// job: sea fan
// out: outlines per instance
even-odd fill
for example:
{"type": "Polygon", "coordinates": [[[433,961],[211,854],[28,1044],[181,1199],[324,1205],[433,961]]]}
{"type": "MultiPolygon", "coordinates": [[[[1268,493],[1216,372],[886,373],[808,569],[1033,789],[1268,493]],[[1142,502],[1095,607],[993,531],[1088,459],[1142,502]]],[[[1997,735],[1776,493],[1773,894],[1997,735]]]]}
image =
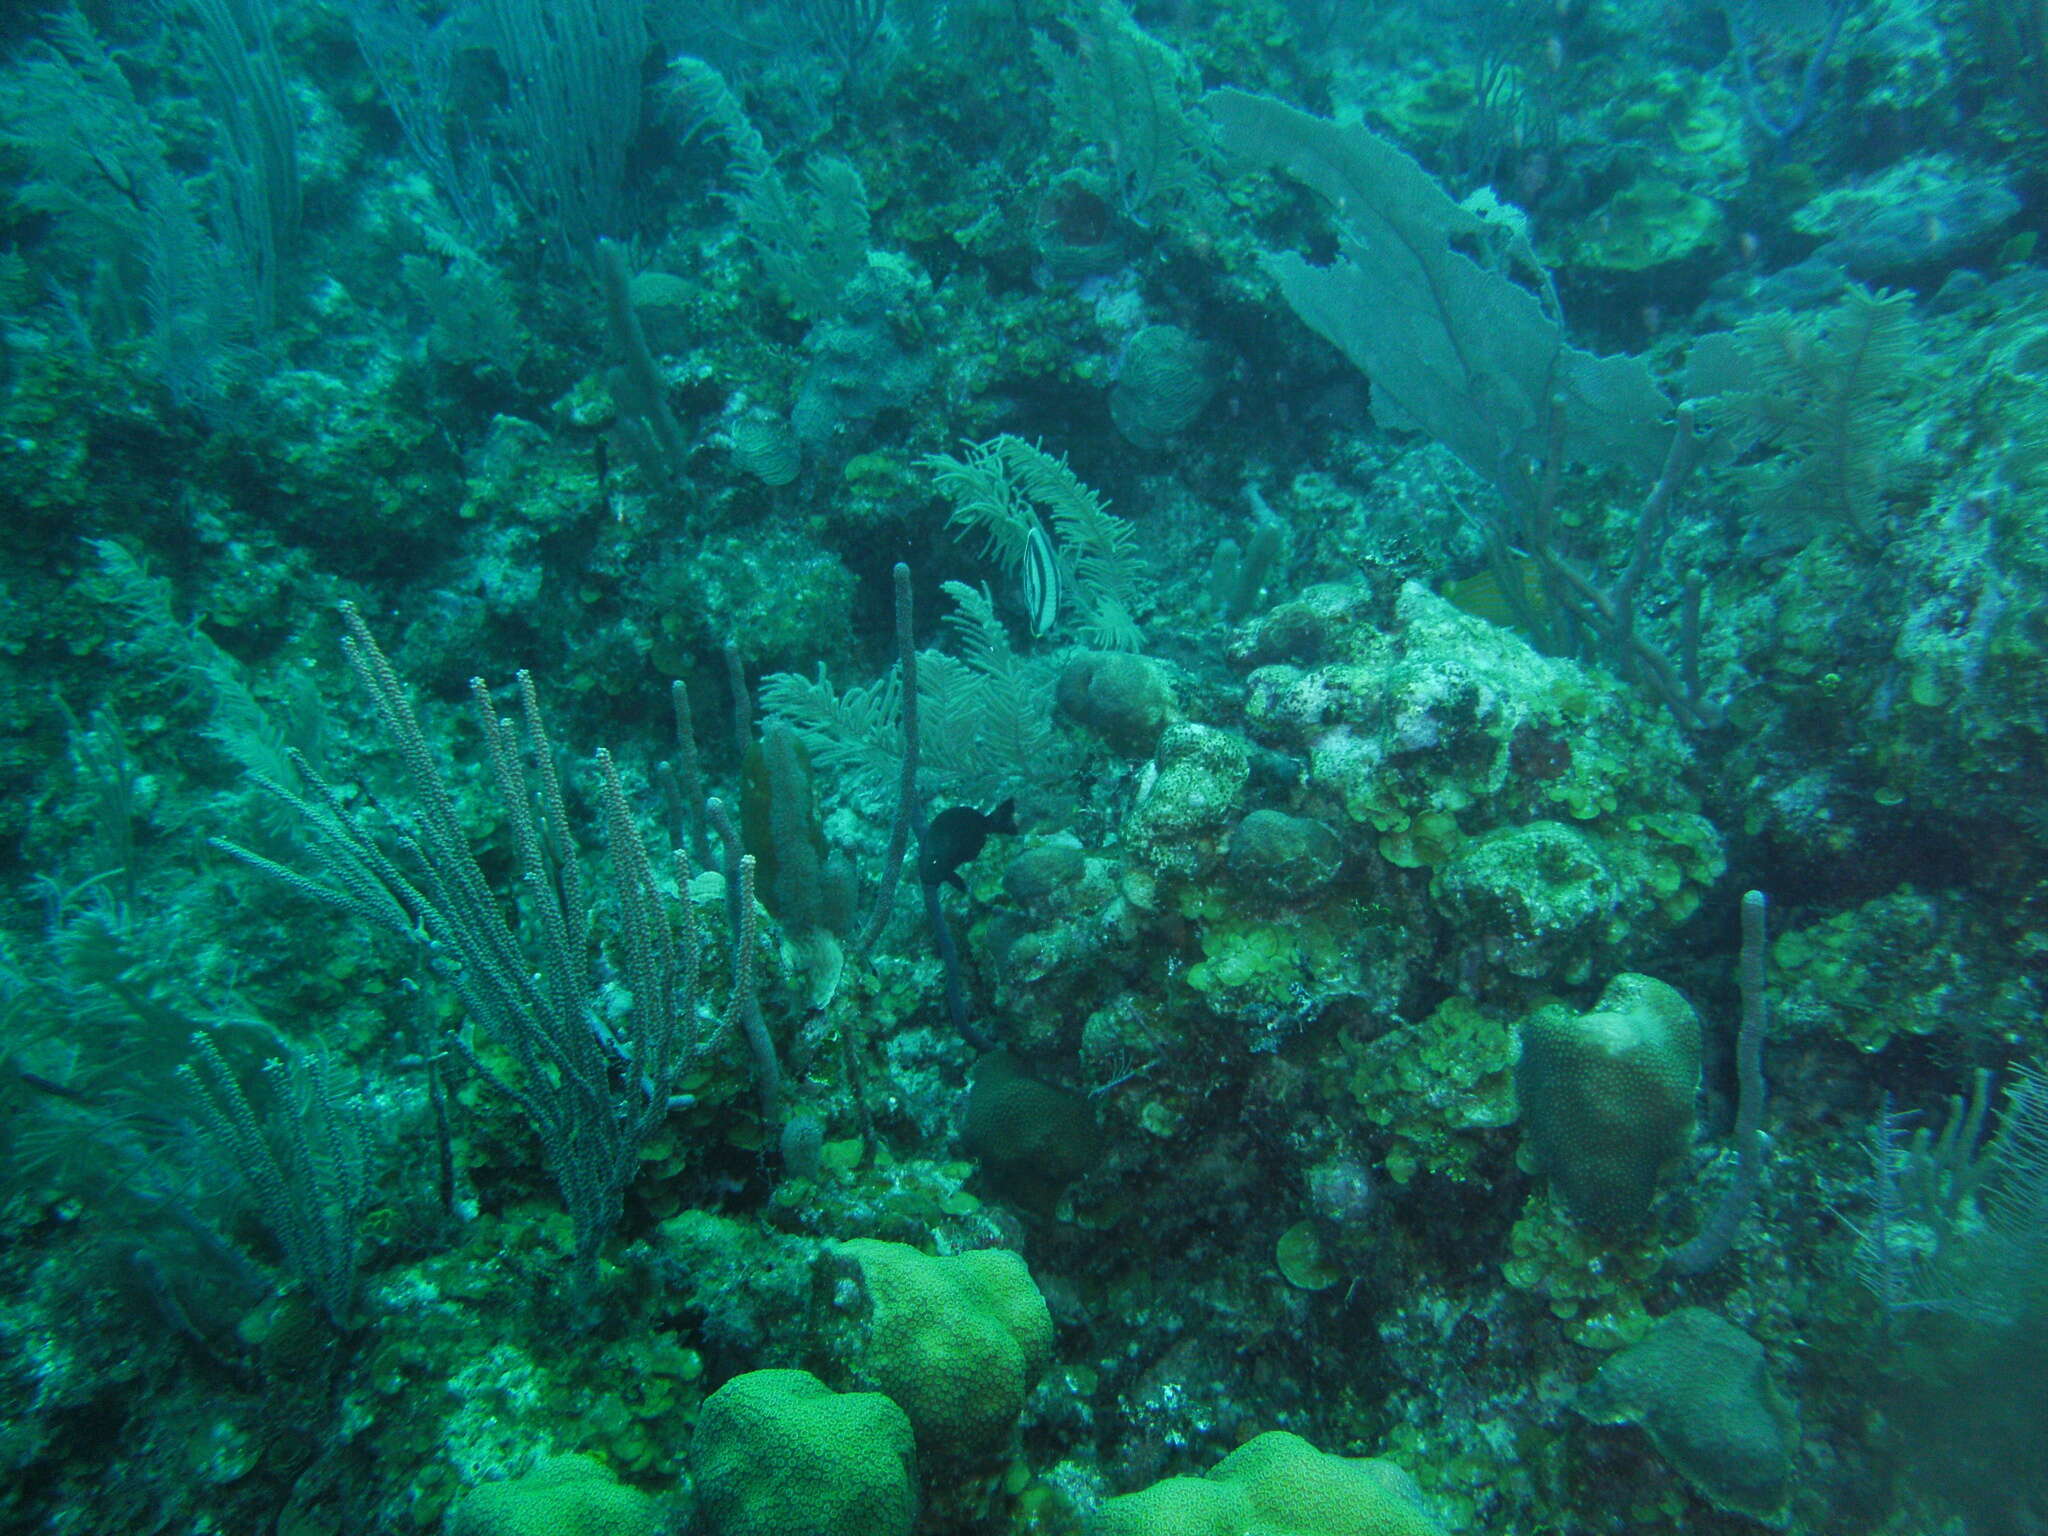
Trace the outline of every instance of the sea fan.
{"type": "Polygon", "coordinates": [[[1750,319],[1734,332],[1723,363],[1736,378],[1713,406],[1751,458],[1739,471],[1761,509],[1803,525],[1834,524],[1866,539],[1874,536],[1886,495],[1905,459],[1901,446],[1909,416],[1904,398],[1914,379],[1918,337],[1908,294],[1879,295],[1853,286],[1840,304],[1816,320],[1780,313],[1750,319]]]}

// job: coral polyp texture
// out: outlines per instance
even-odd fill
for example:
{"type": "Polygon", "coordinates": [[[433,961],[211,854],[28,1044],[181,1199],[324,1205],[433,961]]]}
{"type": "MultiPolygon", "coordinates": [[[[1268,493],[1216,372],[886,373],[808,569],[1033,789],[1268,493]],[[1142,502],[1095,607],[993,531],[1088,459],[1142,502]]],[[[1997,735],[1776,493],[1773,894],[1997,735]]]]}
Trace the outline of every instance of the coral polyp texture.
{"type": "Polygon", "coordinates": [[[667,1522],[657,1502],[642,1491],[620,1483],[605,1465],[586,1456],[561,1455],[545,1458],[527,1472],[502,1481],[484,1484],[463,1497],[446,1523],[449,1536],[655,1536],[667,1522]]]}
{"type": "Polygon", "coordinates": [[[892,1400],[878,1392],[836,1394],[806,1371],[761,1369],[733,1378],[704,1401],[692,1438],[689,1457],[700,1520],[716,1536],[909,1536],[916,1514],[915,1449],[909,1420],[892,1400]]]}
{"type": "Polygon", "coordinates": [[[1640,1225],[1647,1217],[1659,1173],[1686,1152],[1693,1134],[1701,1067],[1701,1027],[1695,1009],[1676,989],[1651,977],[1625,973],[1610,982],[1590,1011],[1579,1013],[1560,1003],[1546,1006],[1523,1020],[1516,1084],[1522,1124],[1532,1159],[1559,1189],[1572,1213],[1596,1228],[1627,1230],[1640,1225]]]}
{"type": "Polygon", "coordinates": [[[1090,1536],[1176,1536],[1196,1532],[1209,1536],[1443,1536],[1444,1529],[1431,1514],[1413,1477],[1392,1462],[1368,1458],[1347,1458],[1321,1452],[1297,1436],[1278,1431],[1262,1434],[1230,1454],[1201,1477],[1176,1477],[1107,1501],[1089,1527],[1090,1536]]]}
{"type": "Polygon", "coordinates": [[[920,1448],[939,1460],[989,1454],[1001,1448],[1022,1412],[1026,1396],[1050,1362],[1053,1334],[1047,1305],[1018,1254],[1001,1249],[980,1249],[944,1256],[929,1255],[902,1243],[857,1239],[833,1245],[820,1260],[819,1281],[834,1319],[826,1325],[836,1369],[850,1381],[886,1395],[902,1409],[917,1432],[920,1448]]]}

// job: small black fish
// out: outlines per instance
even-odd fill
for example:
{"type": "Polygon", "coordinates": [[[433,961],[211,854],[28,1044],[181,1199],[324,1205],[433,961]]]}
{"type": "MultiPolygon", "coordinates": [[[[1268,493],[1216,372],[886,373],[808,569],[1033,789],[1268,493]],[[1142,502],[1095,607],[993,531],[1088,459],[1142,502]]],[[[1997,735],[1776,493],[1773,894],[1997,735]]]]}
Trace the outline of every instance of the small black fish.
{"type": "Polygon", "coordinates": [[[927,888],[949,883],[963,891],[967,889],[957,869],[978,856],[989,834],[1012,835],[1016,832],[1015,799],[1007,799],[989,815],[967,806],[950,807],[933,818],[924,835],[918,862],[918,876],[927,888]]]}
{"type": "Polygon", "coordinates": [[[94,1103],[93,1095],[46,1078],[22,1068],[16,1067],[15,1072],[20,1081],[30,1087],[50,1095],[81,1103],[94,1103]]]}

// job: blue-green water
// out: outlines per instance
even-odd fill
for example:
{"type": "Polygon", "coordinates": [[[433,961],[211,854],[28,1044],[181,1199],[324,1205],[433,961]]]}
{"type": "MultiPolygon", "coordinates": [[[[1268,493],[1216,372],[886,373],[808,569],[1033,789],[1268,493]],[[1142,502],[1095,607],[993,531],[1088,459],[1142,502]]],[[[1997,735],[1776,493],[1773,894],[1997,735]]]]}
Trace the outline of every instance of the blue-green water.
{"type": "Polygon", "coordinates": [[[0,18],[0,1532],[787,1536],[2025,1535],[2048,1530],[2041,1391],[2048,1355],[2048,279],[2037,247],[2048,164],[2048,10],[2030,0],[1249,0],[1222,6],[1083,0],[109,0],[0,18]]]}

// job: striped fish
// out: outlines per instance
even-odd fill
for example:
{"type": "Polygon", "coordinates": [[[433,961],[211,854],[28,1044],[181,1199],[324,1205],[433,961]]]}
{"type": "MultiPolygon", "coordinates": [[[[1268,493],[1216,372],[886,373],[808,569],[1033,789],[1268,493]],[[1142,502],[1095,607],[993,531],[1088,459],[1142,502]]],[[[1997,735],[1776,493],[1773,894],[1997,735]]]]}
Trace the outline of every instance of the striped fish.
{"type": "Polygon", "coordinates": [[[1042,525],[1034,522],[1026,535],[1022,562],[1025,605],[1032,635],[1037,638],[1045,635],[1056,625],[1063,599],[1063,580],[1059,563],[1051,542],[1042,525]]]}

